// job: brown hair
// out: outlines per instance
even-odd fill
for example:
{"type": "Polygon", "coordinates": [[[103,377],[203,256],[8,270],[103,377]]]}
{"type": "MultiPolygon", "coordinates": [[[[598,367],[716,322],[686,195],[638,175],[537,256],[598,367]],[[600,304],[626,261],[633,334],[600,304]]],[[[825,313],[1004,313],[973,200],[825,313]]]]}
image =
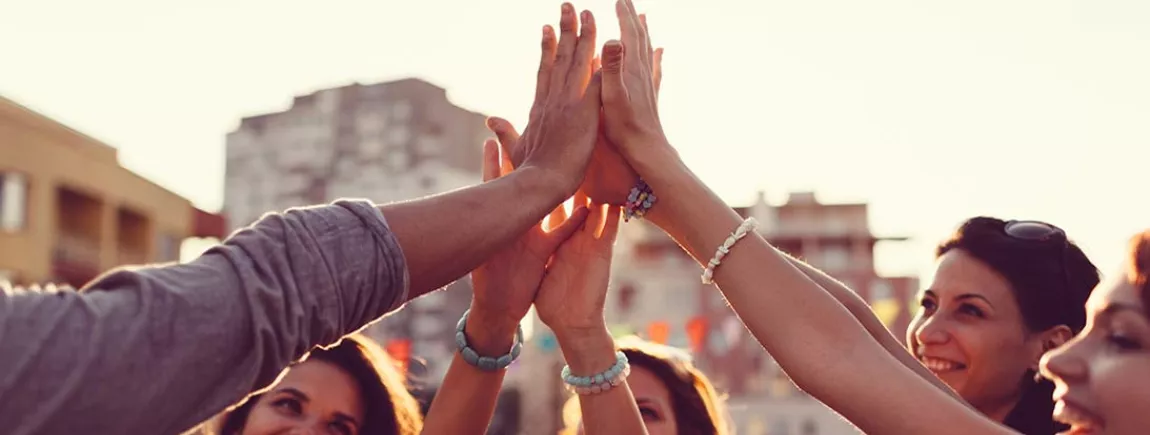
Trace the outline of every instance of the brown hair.
{"type": "Polygon", "coordinates": [[[1144,305],[1147,316],[1150,317],[1150,230],[1146,230],[1132,237],[1129,244],[1129,251],[1126,268],[1126,276],[1128,281],[1141,291],[1144,305]]]}
{"type": "MultiPolygon", "coordinates": [[[[366,418],[359,433],[366,435],[416,435],[422,430],[422,418],[418,403],[408,391],[402,377],[396,368],[396,363],[373,341],[361,335],[351,335],[331,347],[314,349],[307,359],[324,361],[336,365],[349,374],[359,385],[362,393],[366,418]]],[[[238,407],[222,415],[217,433],[221,435],[235,435],[242,432],[252,408],[261,395],[253,395],[238,407]]]]}
{"type": "MultiPolygon", "coordinates": [[[[626,355],[632,367],[641,367],[649,371],[659,379],[669,391],[679,435],[725,435],[729,434],[723,400],[707,377],[684,356],[679,355],[682,351],[632,336],[617,340],[618,348],[626,355]]],[[[564,433],[574,433],[572,428],[578,425],[577,397],[572,397],[565,410],[568,429],[564,433]]]]}

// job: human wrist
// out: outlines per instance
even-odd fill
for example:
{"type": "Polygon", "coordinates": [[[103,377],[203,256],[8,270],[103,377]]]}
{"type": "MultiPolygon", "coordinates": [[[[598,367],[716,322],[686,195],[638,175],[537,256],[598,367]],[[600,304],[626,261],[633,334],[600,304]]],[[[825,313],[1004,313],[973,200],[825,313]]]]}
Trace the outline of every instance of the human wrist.
{"type": "Polygon", "coordinates": [[[482,356],[499,356],[507,353],[514,344],[519,321],[505,315],[494,313],[479,306],[473,305],[470,311],[464,328],[464,332],[469,346],[482,356]]]}
{"type": "Polygon", "coordinates": [[[574,374],[581,375],[595,374],[609,368],[615,361],[615,342],[604,324],[596,327],[586,328],[571,328],[555,330],[556,338],[563,353],[564,357],[574,374]]]}
{"type": "Polygon", "coordinates": [[[516,185],[521,194],[520,198],[526,201],[531,201],[531,204],[539,203],[542,209],[548,212],[574,194],[581,182],[581,178],[565,174],[558,170],[545,168],[527,163],[508,175],[519,174],[516,185]]]}

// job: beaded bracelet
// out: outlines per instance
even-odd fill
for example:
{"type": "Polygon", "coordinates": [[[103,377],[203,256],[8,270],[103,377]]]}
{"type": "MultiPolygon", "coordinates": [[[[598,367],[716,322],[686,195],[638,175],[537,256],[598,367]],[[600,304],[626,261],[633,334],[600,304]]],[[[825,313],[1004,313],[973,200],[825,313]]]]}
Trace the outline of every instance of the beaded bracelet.
{"type": "Polygon", "coordinates": [[[499,357],[495,357],[479,356],[477,352],[469,346],[467,340],[464,329],[470,310],[466,310],[462,316],[457,325],[455,340],[460,353],[467,363],[484,371],[495,371],[503,369],[507,367],[518,358],[522,350],[524,339],[524,334],[521,324],[517,328],[515,341],[509,353],[499,357]]]}
{"type": "Polygon", "coordinates": [[[591,376],[574,376],[571,372],[570,367],[566,366],[562,369],[561,376],[568,389],[580,395],[596,394],[607,391],[622,383],[631,372],[629,361],[623,352],[617,350],[615,364],[604,372],[591,376]]]}
{"type": "Polygon", "coordinates": [[[720,265],[723,258],[727,255],[734,244],[756,228],[758,224],[754,218],[750,217],[743,221],[733,234],[729,236],[722,245],[718,247],[713,258],[708,263],[702,275],[702,284],[713,284],[713,276],[715,269],[720,265]]]}
{"type": "Polygon", "coordinates": [[[625,222],[629,222],[633,217],[642,218],[654,205],[657,199],[650,187],[641,179],[637,183],[631,190],[623,209],[625,222]]]}

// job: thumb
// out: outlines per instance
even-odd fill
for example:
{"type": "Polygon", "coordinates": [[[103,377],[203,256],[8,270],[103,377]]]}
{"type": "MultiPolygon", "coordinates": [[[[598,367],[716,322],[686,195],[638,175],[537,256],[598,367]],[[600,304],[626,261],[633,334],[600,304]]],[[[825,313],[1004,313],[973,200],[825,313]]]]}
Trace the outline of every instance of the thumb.
{"type": "Polygon", "coordinates": [[[495,134],[503,148],[505,150],[514,155],[518,148],[518,143],[520,136],[511,123],[505,119],[493,116],[486,119],[486,126],[495,134]]]}
{"type": "Polygon", "coordinates": [[[623,82],[624,46],[620,41],[610,40],[603,47],[601,56],[602,72],[602,99],[605,110],[610,111],[616,110],[628,101],[627,92],[623,82]]]}
{"type": "Polygon", "coordinates": [[[583,226],[589,214],[588,206],[577,206],[572,214],[561,224],[551,230],[546,236],[544,249],[548,252],[554,252],[559,246],[570,238],[577,231],[583,226]]]}

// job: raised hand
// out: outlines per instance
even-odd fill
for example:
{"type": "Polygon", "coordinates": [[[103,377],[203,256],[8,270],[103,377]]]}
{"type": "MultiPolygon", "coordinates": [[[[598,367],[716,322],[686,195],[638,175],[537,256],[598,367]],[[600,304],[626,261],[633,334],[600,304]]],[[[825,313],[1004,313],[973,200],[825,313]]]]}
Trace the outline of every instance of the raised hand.
{"type": "Polygon", "coordinates": [[[542,54],[538,71],[535,100],[532,108],[529,122],[517,147],[511,150],[511,162],[526,168],[539,168],[552,175],[565,197],[571,195],[581,183],[594,146],[598,130],[600,110],[600,90],[598,74],[593,74],[592,63],[596,46],[596,29],[592,13],[584,10],[577,22],[574,7],[569,3],[563,3],[558,43],[551,26],[544,26],[542,54]]]}
{"type": "MultiPolygon", "coordinates": [[[[616,146],[608,139],[601,123],[591,158],[583,183],[579,189],[596,202],[617,205],[624,204],[631,188],[637,184],[638,176],[619,152],[616,146]]],[[[502,143],[516,142],[520,136],[511,123],[503,118],[493,117],[488,120],[488,126],[499,138],[502,143]]],[[[663,48],[655,49],[651,60],[654,84],[657,95],[662,75],[662,68],[661,64],[663,48]]],[[[594,71],[599,71],[598,57],[592,63],[594,71]]],[[[647,18],[641,16],[645,28],[647,18]]]]}
{"type": "MultiPolygon", "coordinates": [[[[555,331],[562,341],[564,336],[576,333],[605,331],[603,313],[610,273],[611,256],[619,225],[620,207],[605,205],[592,205],[589,216],[575,233],[560,246],[536,297],[535,306],[541,320],[555,331]]],[[[582,199],[576,198],[577,208],[582,199]]]]}
{"type": "Polygon", "coordinates": [[[657,106],[657,96],[661,72],[656,74],[654,58],[661,58],[661,51],[656,51],[652,48],[646,26],[646,19],[638,14],[630,0],[617,0],[616,11],[620,25],[622,41],[610,40],[604,45],[601,57],[602,65],[602,100],[604,116],[604,130],[608,138],[630,162],[634,163],[644,148],[667,143],[659,118],[657,106]]]}
{"type": "MultiPolygon", "coordinates": [[[[488,261],[472,272],[473,299],[466,331],[478,352],[490,355],[499,355],[506,352],[512,341],[516,326],[529,310],[544,275],[546,265],[555,250],[581,227],[588,214],[587,207],[576,207],[571,217],[553,220],[549,231],[537,224],[510,246],[492,256],[488,261]],[[488,341],[492,349],[482,349],[488,341]]],[[[500,153],[500,148],[494,139],[484,142],[483,178],[485,182],[509,173],[513,168],[507,152],[500,153]]]]}

